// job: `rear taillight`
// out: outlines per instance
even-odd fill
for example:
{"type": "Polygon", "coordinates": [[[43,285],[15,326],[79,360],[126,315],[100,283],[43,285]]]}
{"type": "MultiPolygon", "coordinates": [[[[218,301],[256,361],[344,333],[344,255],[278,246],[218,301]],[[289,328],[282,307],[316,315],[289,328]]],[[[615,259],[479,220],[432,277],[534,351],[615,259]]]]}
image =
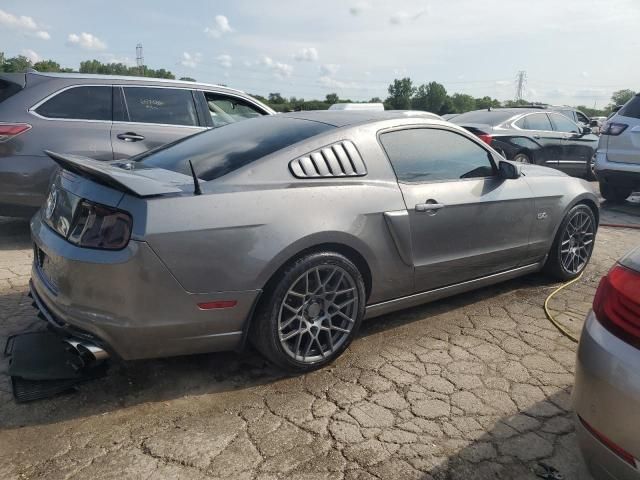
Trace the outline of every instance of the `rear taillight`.
{"type": "Polygon", "coordinates": [[[11,139],[16,136],[21,134],[27,131],[32,128],[31,125],[24,123],[9,124],[5,123],[5,124],[0,123],[0,143],[5,142],[11,139]]]}
{"type": "Polygon", "coordinates": [[[617,264],[601,281],[596,292],[593,304],[594,313],[603,326],[620,338],[633,345],[640,348],[640,273],[634,271],[617,264]]]}
{"type": "Polygon", "coordinates": [[[76,209],[67,240],[72,243],[82,247],[113,250],[123,249],[129,242],[132,226],[132,218],[128,213],[105,206],[82,200],[76,209]]]}
{"type": "Polygon", "coordinates": [[[606,135],[617,136],[619,135],[627,129],[628,125],[620,123],[606,122],[602,128],[600,132],[602,135],[606,135]]]}
{"type": "Polygon", "coordinates": [[[479,138],[484,142],[489,145],[491,145],[493,139],[492,135],[483,133],[479,134],[477,134],[478,138],[479,138]]]}

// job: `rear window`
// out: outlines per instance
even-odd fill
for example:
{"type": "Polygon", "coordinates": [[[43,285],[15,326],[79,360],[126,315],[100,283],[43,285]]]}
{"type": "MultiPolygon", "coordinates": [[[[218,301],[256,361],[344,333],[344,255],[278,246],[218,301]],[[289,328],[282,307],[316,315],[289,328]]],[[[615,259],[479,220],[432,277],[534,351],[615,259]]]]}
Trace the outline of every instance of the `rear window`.
{"type": "Polygon", "coordinates": [[[36,109],[36,112],[43,117],[57,119],[96,120],[111,121],[112,117],[112,86],[82,86],[80,87],[72,87],[57,94],[48,100],[36,109]]]}
{"type": "Polygon", "coordinates": [[[619,110],[618,114],[627,117],[635,118],[640,120],[640,95],[636,95],[619,110]]]}
{"type": "Polygon", "coordinates": [[[461,114],[455,117],[451,120],[453,123],[461,125],[474,123],[483,124],[494,126],[501,124],[514,116],[514,112],[494,111],[481,110],[483,111],[474,111],[461,114]]]}
{"type": "Polygon", "coordinates": [[[22,86],[16,83],[8,81],[9,80],[0,79],[0,103],[22,90],[22,86]]]}
{"type": "Polygon", "coordinates": [[[234,123],[185,138],[161,148],[131,158],[137,162],[133,168],[160,168],[190,175],[189,159],[193,164],[197,177],[207,181],[218,178],[270,154],[335,127],[322,123],[312,121],[274,116],[265,116],[234,123]]]}

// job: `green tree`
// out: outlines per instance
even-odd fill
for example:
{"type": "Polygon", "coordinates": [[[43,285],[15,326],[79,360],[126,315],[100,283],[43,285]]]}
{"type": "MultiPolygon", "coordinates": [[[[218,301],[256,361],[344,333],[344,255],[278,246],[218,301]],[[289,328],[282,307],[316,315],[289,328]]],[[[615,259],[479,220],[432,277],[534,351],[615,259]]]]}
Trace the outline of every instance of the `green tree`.
{"type": "Polygon", "coordinates": [[[497,108],[501,106],[501,102],[488,96],[483,96],[485,97],[475,99],[475,108],[480,109],[497,108]]]}
{"type": "Polygon", "coordinates": [[[282,94],[275,92],[277,93],[269,93],[268,98],[268,103],[271,104],[278,105],[287,103],[286,102],[286,100],[280,95],[282,94]]]}
{"type": "Polygon", "coordinates": [[[611,99],[613,106],[619,105],[623,105],[629,101],[635,94],[635,92],[629,89],[624,89],[613,92],[611,99]]]}
{"type": "Polygon", "coordinates": [[[417,110],[422,110],[434,113],[448,113],[444,110],[448,110],[446,103],[448,98],[446,90],[444,86],[436,82],[429,82],[431,83],[421,85],[418,89],[412,103],[412,107],[417,110]]]}
{"type": "Polygon", "coordinates": [[[334,93],[328,93],[325,98],[325,102],[329,104],[334,104],[339,102],[340,100],[338,94],[334,93]]]}
{"type": "Polygon", "coordinates": [[[185,81],[196,82],[196,79],[191,77],[180,77],[180,79],[178,80],[185,81]]]}
{"type": "Polygon", "coordinates": [[[13,57],[5,58],[2,66],[2,71],[7,72],[24,72],[33,66],[31,62],[26,56],[20,55],[19,56],[13,57]]]}
{"type": "Polygon", "coordinates": [[[34,69],[40,72],[60,72],[63,70],[60,65],[60,64],[52,60],[41,60],[32,65],[34,69]]]}
{"type": "Polygon", "coordinates": [[[476,108],[476,100],[472,96],[465,94],[455,93],[450,97],[453,109],[455,113],[462,113],[477,109],[476,108]]]}
{"type": "Polygon", "coordinates": [[[393,83],[389,85],[388,90],[389,97],[385,100],[385,107],[389,109],[399,109],[406,110],[411,108],[411,99],[416,90],[410,78],[406,77],[402,79],[394,79],[393,83]]]}
{"type": "Polygon", "coordinates": [[[381,97],[374,97],[369,100],[369,103],[380,103],[384,102],[379,98],[381,97]]]}

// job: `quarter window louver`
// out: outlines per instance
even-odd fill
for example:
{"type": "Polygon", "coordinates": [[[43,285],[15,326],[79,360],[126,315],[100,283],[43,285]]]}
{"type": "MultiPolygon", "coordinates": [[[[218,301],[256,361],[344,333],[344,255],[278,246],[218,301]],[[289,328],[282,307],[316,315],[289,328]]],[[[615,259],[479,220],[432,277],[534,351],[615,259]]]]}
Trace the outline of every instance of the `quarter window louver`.
{"type": "Polygon", "coordinates": [[[295,177],[302,178],[312,178],[353,177],[364,176],[367,172],[366,167],[359,153],[351,141],[342,141],[315,151],[304,156],[291,161],[289,165],[291,172],[295,177]]]}

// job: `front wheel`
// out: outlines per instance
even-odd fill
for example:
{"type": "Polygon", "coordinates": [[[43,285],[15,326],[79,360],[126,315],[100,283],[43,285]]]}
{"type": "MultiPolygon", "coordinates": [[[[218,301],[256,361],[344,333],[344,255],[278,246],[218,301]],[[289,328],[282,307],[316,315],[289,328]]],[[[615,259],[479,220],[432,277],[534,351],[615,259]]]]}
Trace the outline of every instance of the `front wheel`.
{"type": "Polygon", "coordinates": [[[530,158],[527,154],[523,153],[519,153],[514,156],[513,161],[525,164],[529,164],[533,162],[531,160],[530,158]]]}
{"type": "Polygon", "coordinates": [[[358,331],[365,309],[365,291],[363,278],[355,265],[343,255],[332,252],[319,252],[306,255],[290,264],[266,293],[265,299],[259,307],[252,332],[252,342],[267,359],[281,368],[294,372],[305,372],[319,368],[335,360],[349,345],[358,331]]]}
{"type": "Polygon", "coordinates": [[[559,280],[564,281],[573,279],[582,273],[589,261],[593,250],[596,232],[596,220],[593,211],[585,205],[580,204],[573,207],[564,218],[557,232],[545,266],[546,272],[559,280]]]}

